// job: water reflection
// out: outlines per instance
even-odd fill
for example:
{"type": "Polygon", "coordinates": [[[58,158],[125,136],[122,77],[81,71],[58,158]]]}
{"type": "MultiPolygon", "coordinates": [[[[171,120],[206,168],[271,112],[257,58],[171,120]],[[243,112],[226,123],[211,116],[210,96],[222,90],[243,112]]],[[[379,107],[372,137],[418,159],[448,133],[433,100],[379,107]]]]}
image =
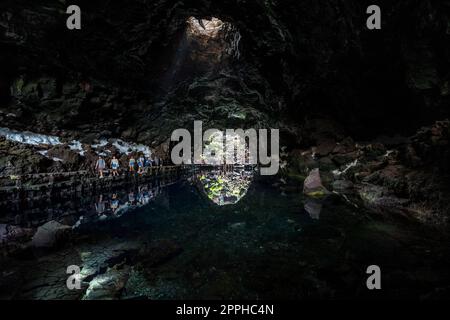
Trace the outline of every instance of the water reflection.
{"type": "MultiPolygon", "coordinates": [[[[86,192],[48,198],[36,199],[1,207],[0,211],[4,213],[0,219],[0,224],[15,225],[24,228],[36,228],[51,220],[55,220],[74,229],[87,224],[119,218],[129,211],[151,204],[157,199],[160,205],[167,205],[168,200],[166,187],[174,184],[179,181],[175,178],[156,180],[142,184],[134,184],[95,193],[86,192]]],[[[253,179],[253,170],[238,166],[218,169],[205,168],[194,173],[191,177],[191,182],[202,195],[217,205],[221,206],[238,203],[246,194],[253,179]]]]}
{"type": "Polygon", "coordinates": [[[319,220],[323,205],[323,200],[311,198],[306,198],[304,202],[304,209],[309,215],[313,220],[319,220]]]}
{"type": "Polygon", "coordinates": [[[4,214],[0,220],[0,224],[15,225],[30,228],[37,227],[51,220],[63,221],[63,224],[76,228],[85,223],[120,217],[129,210],[147,205],[153,201],[165,192],[165,188],[177,182],[177,179],[165,179],[161,180],[156,180],[143,184],[135,184],[95,194],[69,194],[65,197],[56,197],[36,200],[36,199],[8,206],[2,206],[0,209],[4,214]]]}
{"type": "Polygon", "coordinates": [[[118,218],[130,210],[147,205],[152,201],[156,199],[158,195],[162,194],[163,188],[171,184],[160,185],[158,184],[154,185],[151,184],[147,185],[139,185],[127,192],[122,191],[122,192],[109,194],[105,197],[103,194],[99,195],[94,205],[95,210],[95,214],[88,215],[88,217],[80,216],[78,226],[83,223],[92,222],[96,220],[104,220],[118,218]]]}
{"type": "Polygon", "coordinates": [[[194,178],[195,183],[202,193],[206,195],[208,199],[209,199],[219,206],[234,204],[238,202],[246,195],[253,178],[253,170],[247,170],[243,167],[236,167],[229,170],[219,170],[219,169],[204,171],[196,174],[194,178]]]}

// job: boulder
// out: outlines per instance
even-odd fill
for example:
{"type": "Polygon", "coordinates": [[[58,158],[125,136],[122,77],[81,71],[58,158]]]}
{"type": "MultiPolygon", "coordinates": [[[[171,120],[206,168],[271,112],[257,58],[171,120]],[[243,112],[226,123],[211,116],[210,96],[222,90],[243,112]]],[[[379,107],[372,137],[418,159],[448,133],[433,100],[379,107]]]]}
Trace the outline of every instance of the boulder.
{"type": "Polygon", "coordinates": [[[334,191],[335,191],[339,193],[351,193],[353,190],[353,184],[351,181],[345,180],[337,180],[332,183],[333,192],[334,191]]]}
{"type": "Polygon", "coordinates": [[[48,150],[47,155],[50,158],[54,159],[58,159],[64,163],[69,167],[73,167],[73,169],[77,168],[81,163],[82,159],[80,155],[77,151],[71,150],[68,146],[64,145],[58,145],[53,147],[48,150]]]}
{"type": "Polygon", "coordinates": [[[24,228],[17,226],[4,224],[0,224],[0,243],[6,243],[10,242],[19,241],[23,242],[28,241],[31,237],[33,233],[33,229],[29,228],[24,228]]]}
{"type": "Polygon", "coordinates": [[[333,150],[333,154],[343,154],[350,153],[355,151],[355,143],[352,138],[348,137],[347,137],[339,143],[336,143],[335,147],[333,150]]]}
{"type": "Polygon", "coordinates": [[[407,211],[406,207],[409,203],[408,199],[399,198],[393,194],[386,188],[381,186],[369,184],[366,183],[358,186],[357,191],[364,204],[369,208],[381,213],[387,212],[392,213],[402,213],[407,211]]]}
{"type": "Polygon", "coordinates": [[[326,141],[322,141],[315,149],[315,153],[320,156],[326,156],[330,154],[335,149],[336,145],[336,144],[334,141],[330,140],[324,140],[326,141]]]}
{"type": "Polygon", "coordinates": [[[62,240],[66,239],[71,229],[71,227],[60,223],[56,221],[52,220],[39,227],[36,232],[32,239],[32,247],[51,247],[53,246],[62,240]]]}
{"type": "Polygon", "coordinates": [[[329,193],[327,189],[323,186],[321,176],[320,178],[320,173],[318,168],[311,170],[308,176],[305,180],[304,182],[303,193],[310,196],[321,196],[325,195],[329,193]]]}

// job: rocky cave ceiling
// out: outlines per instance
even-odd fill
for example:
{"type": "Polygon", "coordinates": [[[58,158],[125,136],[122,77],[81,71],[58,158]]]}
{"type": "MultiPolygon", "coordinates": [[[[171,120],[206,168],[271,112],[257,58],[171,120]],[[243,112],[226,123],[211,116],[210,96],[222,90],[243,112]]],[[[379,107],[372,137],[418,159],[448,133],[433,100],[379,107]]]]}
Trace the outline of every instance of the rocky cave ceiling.
{"type": "Polygon", "coordinates": [[[327,134],[349,134],[363,138],[382,133],[411,133],[420,126],[448,116],[449,110],[450,44],[449,1],[378,1],[383,8],[383,29],[374,33],[365,29],[366,9],[370,1],[319,0],[252,1],[236,0],[212,1],[135,0],[126,2],[109,0],[72,2],[82,7],[83,29],[75,32],[65,29],[67,1],[46,0],[37,2],[4,0],[0,5],[0,104],[2,126],[20,129],[32,127],[42,133],[77,136],[86,139],[111,136],[149,142],[154,146],[167,138],[173,129],[202,119],[212,126],[254,127],[272,125],[279,126],[286,144],[308,143],[315,136],[312,132],[332,127],[327,134]],[[190,18],[209,20],[218,19],[229,26],[219,37],[205,42],[188,40],[190,18]],[[405,114],[409,115],[409,121],[401,121],[405,114]]]}

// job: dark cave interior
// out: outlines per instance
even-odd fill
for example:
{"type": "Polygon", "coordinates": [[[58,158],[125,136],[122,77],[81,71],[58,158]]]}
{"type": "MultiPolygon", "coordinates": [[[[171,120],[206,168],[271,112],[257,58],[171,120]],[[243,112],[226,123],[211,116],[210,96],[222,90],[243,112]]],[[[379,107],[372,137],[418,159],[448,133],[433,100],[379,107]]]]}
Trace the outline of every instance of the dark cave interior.
{"type": "MultiPolygon", "coordinates": [[[[379,134],[412,134],[421,126],[448,117],[448,77],[449,73],[447,19],[448,6],[445,2],[398,1],[394,4],[387,1],[381,1],[384,8],[383,28],[375,33],[365,29],[365,15],[361,15],[369,1],[292,1],[274,2],[266,5],[257,1],[222,1],[214,4],[210,1],[161,1],[157,2],[133,1],[126,5],[118,1],[78,1],[85,10],[83,17],[84,28],[75,33],[55,26],[64,24],[65,15],[55,15],[54,10],[62,11],[64,5],[55,3],[29,5],[25,2],[16,2],[4,16],[5,22],[2,26],[12,28],[10,35],[2,43],[2,66],[3,74],[2,99],[6,99],[12,79],[22,75],[30,79],[44,75],[55,77],[60,92],[65,81],[87,79],[101,82],[109,89],[129,90],[141,96],[147,104],[158,103],[158,88],[164,92],[175,90],[174,85],[168,83],[168,74],[173,71],[181,53],[188,17],[204,18],[216,17],[235,26],[241,35],[239,45],[240,57],[227,65],[206,66],[203,76],[217,75],[220,71],[239,78],[252,90],[256,90],[261,98],[264,110],[280,120],[293,119],[298,123],[310,118],[329,118],[340,124],[348,133],[357,138],[372,138],[379,134]],[[407,114],[409,121],[402,121],[407,114]]],[[[185,61],[177,77],[192,82],[200,76],[201,65],[185,61]]],[[[231,90],[240,90],[231,85],[231,90]]]]}
{"type": "Polygon", "coordinates": [[[25,146],[0,136],[0,175],[7,176],[45,172],[85,170],[91,168],[97,157],[93,146],[119,139],[148,146],[162,159],[168,161],[170,133],[177,128],[192,128],[193,120],[202,120],[207,128],[279,128],[285,166],[267,185],[282,177],[281,192],[285,194],[301,185],[312,169],[319,168],[324,186],[328,189],[344,193],[346,198],[384,216],[395,216],[447,232],[450,215],[450,1],[417,0],[377,1],[382,10],[382,30],[366,29],[366,8],[373,3],[367,0],[129,0],[71,1],[82,8],[82,30],[66,29],[67,1],[43,0],[38,2],[2,0],[0,10],[0,130],[28,131],[61,138],[63,143],[42,152],[41,146],[25,146]],[[75,153],[70,141],[78,141],[87,146],[82,154],[75,153]],[[339,189],[348,182],[353,191],[339,189]]]}

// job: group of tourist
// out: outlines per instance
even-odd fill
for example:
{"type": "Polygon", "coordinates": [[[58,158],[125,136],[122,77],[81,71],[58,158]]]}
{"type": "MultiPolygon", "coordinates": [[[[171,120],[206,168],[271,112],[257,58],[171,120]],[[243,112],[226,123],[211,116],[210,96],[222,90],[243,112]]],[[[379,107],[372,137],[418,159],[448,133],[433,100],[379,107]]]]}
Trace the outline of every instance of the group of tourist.
{"type": "MultiPolygon", "coordinates": [[[[156,156],[152,158],[151,157],[147,157],[141,154],[136,158],[131,154],[128,160],[128,172],[132,173],[136,172],[141,175],[141,174],[145,173],[148,168],[153,167],[157,167],[162,166],[163,162],[162,160],[156,156]]],[[[107,163],[105,159],[100,155],[99,156],[95,164],[95,168],[100,178],[103,178],[105,170],[107,170],[107,163]]],[[[112,176],[119,176],[120,165],[119,158],[118,160],[114,155],[110,161],[110,167],[112,176]]]]}

